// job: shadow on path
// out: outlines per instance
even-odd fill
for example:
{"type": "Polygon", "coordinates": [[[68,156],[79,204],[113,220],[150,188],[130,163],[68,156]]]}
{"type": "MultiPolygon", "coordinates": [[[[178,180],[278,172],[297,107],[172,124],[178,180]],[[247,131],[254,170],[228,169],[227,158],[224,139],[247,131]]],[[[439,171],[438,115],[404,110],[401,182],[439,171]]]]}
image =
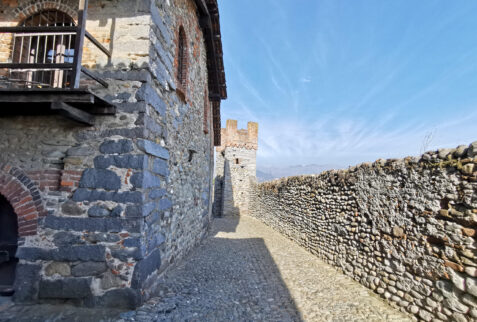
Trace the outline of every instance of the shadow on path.
{"type": "Polygon", "coordinates": [[[0,321],[189,321],[381,321],[410,321],[409,317],[389,306],[370,290],[320,260],[299,246],[257,220],[249,217],[225,217],[215,219],[208,238],[181,261],[164,274],[160,281],[160,294],[135,311],[121,313],[110,309],[89,310],[80,308],[41,306],[24,307],[18,306],[2,311],[2,305],[10,305],[0,303],[0,321]]]}

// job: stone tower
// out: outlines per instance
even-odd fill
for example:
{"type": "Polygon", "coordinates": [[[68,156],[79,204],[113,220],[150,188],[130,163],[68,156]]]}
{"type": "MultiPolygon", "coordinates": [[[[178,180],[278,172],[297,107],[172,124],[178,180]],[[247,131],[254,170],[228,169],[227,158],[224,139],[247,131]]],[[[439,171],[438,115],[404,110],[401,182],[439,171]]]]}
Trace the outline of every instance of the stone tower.
{"type": "Polygon", "coordinates": [[[256,174],[256,153],[258,146],[258,123],[252,122],[248,122],[247,129],[237,129],[237,120],[227,120],[225,129],[221,129],[222,144],[216,148],[215,194],[213,211],[215,216],[245,215],[248,214],[248,199],[251,180],[255,180],[256,174]]]}

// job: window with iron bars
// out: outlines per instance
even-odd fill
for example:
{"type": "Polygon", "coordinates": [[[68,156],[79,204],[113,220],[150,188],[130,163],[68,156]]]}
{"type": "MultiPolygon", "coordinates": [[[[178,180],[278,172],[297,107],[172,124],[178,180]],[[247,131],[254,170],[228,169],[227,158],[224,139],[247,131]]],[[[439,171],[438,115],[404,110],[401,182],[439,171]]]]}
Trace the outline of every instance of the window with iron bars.
{"type": "MultiPolygon", "coordinates": [[[[71,32],[45,33],[38,32],[13,34],[11,61],[13,63],[44,64],[42,68],[11,70],[9,80],[18,87],[41,88],[45,87],[60,88],[64,88],[69,87],[73,76],[71,70],[56,69],[47,65],[54,64],[73,63],[74,57],[74,49],[76,37],[76,32],[71,32]]],[[[21,27],[75,26],[75,22],[70,16],[63,12],[56,10],[45,10],[34,14],[24,20],[20,25],[21,27]]]]}

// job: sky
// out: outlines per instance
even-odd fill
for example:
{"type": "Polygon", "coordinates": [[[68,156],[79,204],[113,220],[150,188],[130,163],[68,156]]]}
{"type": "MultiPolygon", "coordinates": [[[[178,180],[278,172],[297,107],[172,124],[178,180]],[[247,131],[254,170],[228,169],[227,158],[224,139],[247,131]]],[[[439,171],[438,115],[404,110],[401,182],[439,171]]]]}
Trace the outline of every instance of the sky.
{"type": "Polygon", "coordinates": [[[220,0],[219,5],[228,99],[222,102],[222,127],[227,119],[238,119],[239,128],[246,128],[248,121],[259,122],[259,148],[257,154],[257,167],[315,164],[342,167],[383,158],[396,158],[420,154],[424,151],[470,143],[477,139],[477,0],[437,1],[328,0],[220,0]]]}

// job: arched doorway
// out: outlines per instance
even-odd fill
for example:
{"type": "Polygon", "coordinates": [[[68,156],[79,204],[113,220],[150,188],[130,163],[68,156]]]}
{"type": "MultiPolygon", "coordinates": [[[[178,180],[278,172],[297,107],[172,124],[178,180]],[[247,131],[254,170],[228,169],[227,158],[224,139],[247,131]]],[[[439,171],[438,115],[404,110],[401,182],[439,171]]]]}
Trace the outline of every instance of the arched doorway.
{"type": "Polygon", "coordinates": [[[17,216],[15,213],[13,208],[6,198],[0,195],[0,295],[5,296],[13,295],[13,285],[15,277],[15,271],[18,260],[15,256],[18,245],[18,227],[17,216]]]}
{"type": "MultiPolygon", "coordinates": [[[[47,33],[36,32],[15,34],[13,41],[12,60],[13,63],[44,64],[50,64],[73,63],[75,39],[76,32],[63,32],[47,33]]],[[[48,87],[61,88],[68,87],[71,81],[72,76],[69,71],[50,68],[43,68],[41,69],[16,71],[12,72],[13,76],[25,82],[28,87],[48,87]]],[[[67,14],[58,10],[43,10],[32,15],[24,20],[20,25],[24,27],[45,27],[52,26],[60,27],[75,26],[74,20],[67,14]]]]}

